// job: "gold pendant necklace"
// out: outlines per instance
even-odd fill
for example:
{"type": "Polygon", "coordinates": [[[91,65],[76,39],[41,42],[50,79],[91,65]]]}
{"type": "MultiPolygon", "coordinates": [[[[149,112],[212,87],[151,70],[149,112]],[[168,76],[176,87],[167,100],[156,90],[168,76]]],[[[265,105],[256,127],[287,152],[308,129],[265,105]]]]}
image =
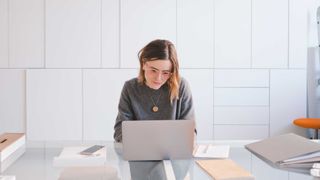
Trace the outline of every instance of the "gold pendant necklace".
{"type": "Polygon", "coordinates": [[[159,111],[159,107],[157,105],[160,99],[161,95],[161,90],[160,93],[156,102],[156,104],[154,101],[151,95],[150,97],[153,104],[152,111],[154,112],[158,112],[159,111]]]}
{"type": "Polygon", "coordinates": [[[153,112],[158,112],[159,108],[157,106],[153,106],[152,109],[153,112]]]}

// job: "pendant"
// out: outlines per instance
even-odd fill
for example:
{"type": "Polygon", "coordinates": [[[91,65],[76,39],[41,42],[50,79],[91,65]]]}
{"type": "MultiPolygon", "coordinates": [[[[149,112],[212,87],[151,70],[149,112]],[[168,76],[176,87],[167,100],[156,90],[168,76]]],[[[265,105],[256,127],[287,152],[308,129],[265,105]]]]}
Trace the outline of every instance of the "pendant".
{"type": "Polygon", "coordinates": [[[157,106],[153,106],[152,109],[153,112],[158,112],[159,108],[157,106]]]}

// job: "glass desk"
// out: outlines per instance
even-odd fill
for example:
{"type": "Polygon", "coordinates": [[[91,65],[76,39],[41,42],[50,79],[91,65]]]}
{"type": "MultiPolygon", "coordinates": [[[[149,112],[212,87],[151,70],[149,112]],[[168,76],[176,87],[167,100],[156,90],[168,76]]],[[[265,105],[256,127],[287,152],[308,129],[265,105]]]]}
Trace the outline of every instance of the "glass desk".
{"type": "MultiPolygon", "coordinates": [[[[60,145],[60,147],[48,146],[47,144],[46,148],[40,147],[27,147],[26,152],[15,162],[0,175],[15,175],[17,180],[57,180],[63,168],[53,167],[53,161],[54,157],[58,156],[62,150],[62,147],[67,145],[60,145]]],[[[252,154],[244,148],[244,145],[253,141],[207,141],[205,142],[197,142],[200,144],[207,144],[205,143],[230,145],[230,151],[229,158],[245,169],[253,174],[256,180],[314,180],[315,178],[309,175],[290,172],[273,168],[252,154]]],[[[118,175],[120,179],[130,179],[130,172],[129,163],[118,156],[114,148],[114,142],[108,142],[106,143],[96,143],[99,144],[103,144],[107,146],[107,159],[106,164],[115,167],[118,171],[118,175]]],[[[196,164],[194,159],[190,161],[190,165],[188,171],[187,179],[196,180],[202,180],[211,179],[209,175],[205,172],[196,164]]],[[[171,161],[165,161],[166,166],[171,161]]],[[[175,179],[170,175],[168,179],[175,179]]],[[[73,145],[78,146],[79,144],[72,144],[73,145]]]]}

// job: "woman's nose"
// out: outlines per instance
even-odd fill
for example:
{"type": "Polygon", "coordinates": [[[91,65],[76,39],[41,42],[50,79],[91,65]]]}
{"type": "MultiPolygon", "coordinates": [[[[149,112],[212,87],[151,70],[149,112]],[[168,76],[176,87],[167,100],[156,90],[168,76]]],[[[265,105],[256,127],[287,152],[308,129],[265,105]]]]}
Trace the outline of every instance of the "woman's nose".
{"type": "Polygon", "coordinates": [[[162,73],[160,72],[158,72],[156,76],[157,81],[158,80],[161,80],[162,78],[162,73]]]}

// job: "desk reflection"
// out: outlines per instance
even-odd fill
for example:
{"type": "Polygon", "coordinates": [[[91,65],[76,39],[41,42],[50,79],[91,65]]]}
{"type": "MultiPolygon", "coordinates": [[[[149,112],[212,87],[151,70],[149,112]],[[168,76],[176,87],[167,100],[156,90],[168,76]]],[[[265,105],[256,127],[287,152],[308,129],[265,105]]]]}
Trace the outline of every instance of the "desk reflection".
{"type": "MultiPolygon", "coordinates": [[[[131,178],[133,180],[166,180],[168,179],[165,164],[163,160],[154,160],[152,161],[129,161],[129,165],[131,178]]],[[[169,162],[171,163],[173,172],[176,180],[183,180],[187,175],[189,171],[192,164],[193,159],[180,159],[178,160],[170,160],[169,162]]],[[[114,149],[119,159],[123,159],[122,156],[122,144],[120,143],[114,143],[114,149]]]]}

